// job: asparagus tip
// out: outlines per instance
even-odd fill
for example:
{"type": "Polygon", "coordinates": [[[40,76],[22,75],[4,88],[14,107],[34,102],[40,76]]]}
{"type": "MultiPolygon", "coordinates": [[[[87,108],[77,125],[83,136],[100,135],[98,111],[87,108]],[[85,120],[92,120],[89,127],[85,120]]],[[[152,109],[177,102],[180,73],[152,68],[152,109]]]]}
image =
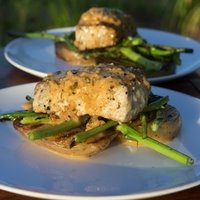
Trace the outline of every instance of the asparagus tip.
{"type": "Polygon", "coordinates": [[[193,53],[193,49],[189,48],[185,48],[184,52],[187,53],[193,53]]]}

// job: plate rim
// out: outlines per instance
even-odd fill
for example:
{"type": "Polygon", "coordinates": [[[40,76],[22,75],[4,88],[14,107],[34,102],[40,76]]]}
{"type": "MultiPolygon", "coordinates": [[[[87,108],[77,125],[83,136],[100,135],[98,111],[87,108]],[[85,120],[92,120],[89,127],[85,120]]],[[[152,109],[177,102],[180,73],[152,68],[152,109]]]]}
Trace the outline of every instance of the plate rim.
{"type": "MultiPolygon", "coordinates": [[[[126,200],[137,199],[141,199],[148,198],[157,197],[169,194],[171,194],[192,188],[196,186],[200,185],[200,179],[197,179],[199,180],[189,182],[189,183],[178,186],[180,185],[178,185],[174,187],[170,187],[162,190],[162,189],[152,191],[148,192],[139,193],[122,195],[118,195],[114,196],[115,195],[103,196],[90,196],[66,195],[54,194],[42,192],[37,192],[30,189],[29,190],[23,189],[19,187],[10,186],[9,184],[4,184],[0,179],[0,189],[21,195],[45,199],[52,199],[65,200],[63,199],[70,200],[84,200],[88,199],[105,200],[112,200],[116,199],[117,200],[122,199],[126,200]]],[[[170,92],[174,94],[182,95],[198,101],[200,104],[200,99],[196,97],[177,91],[172,90],[170,89],[157,86],[152,86],[153,91],[154,89],[162,90],[170,92]]],[[[17,89],[25,87],[29,87],[33,88],[37,82],[32,82],[34,83],[28,83],[17,85],[12,86],[0,89],[0,94],[7,91],[8,90],[17,89]]]]}
{"type": "MultiPolygon", "coordinates": [[[[42,78],[48,74],[48,73],[36,70],[33,69],[28,66],[26,66],[17,62],[12,59],[12,56],[9,55],[9,49],[16,43],[21,39],[25,39],[23,38],[16,38],[8,43],[5,47],[4,50],[4,56],[8,62],[14,66],[15,67],[25,72],[38,77],[42,78]]],[[[200,67],[200,59],[195,65],[187,69],[180,73],[156,77],[150,77],[149,80],[152,83],[157,83],[169,81],[182,77],[195,71],[199,69],[200,67]]],[[[148,31],[155,32],[163,34],[166,34],[171,36],[174,37],[174,36],[182,38],[198,44],[200,49],[200,42],[197,41],[189,37],[185,36],[175,33],[172,32],[155,29],[139,27],[137,29],[138,33],[140,31],[148,31]]],[[[45,30],[50,33],[60,33],[73,31],[75,30],[75,26],[70,26],[72,27],[61,27],[50,29],[45,30]]],[[[65,62],[67,63],[68,62],[64,61],[65,62]]]]}
{"type": "Polygon", "coordinates": [[[60,200],[88,200],[86,199],[93,200],[135,200],[151,198],[167,195],[173,194],[177,192],[179,192],[193,188],[200,185],[200,180],[180,186],[169,188],[162,190],[155,191],[149,192],[140,193],[136,194],[119,195],[115,196],[114,195],[106,196],[77,196],[79,195],[74,196],[66,195],[52,194],[40,192],[37,192],[29,190],[22,189],[15,187],[8,186],[6,185],[2,185],[0,181],[0,189],[9,192],[30,197],[46,199],[53,200],[55,199],[60,200]]]}

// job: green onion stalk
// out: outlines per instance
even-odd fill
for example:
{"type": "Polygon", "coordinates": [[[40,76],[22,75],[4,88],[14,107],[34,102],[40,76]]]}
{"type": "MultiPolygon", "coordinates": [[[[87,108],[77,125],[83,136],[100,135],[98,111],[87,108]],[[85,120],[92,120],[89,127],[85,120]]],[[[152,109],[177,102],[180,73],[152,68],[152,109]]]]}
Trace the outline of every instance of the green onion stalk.
{"type": "Polygon", "coordinates": [[[79,127],[84,124],[85,124],[88,119],[88,116],[86,115],[81,117],[77,120],[72,120],[66,121],[60,124],[50,126],[43,128],[42,128],[29,132],[28,137],[31,140],[36,140],[41,139],[47,137],[60,135],[64,133],[66,133],[71,130],[79,127]]]}
{"type": "Polygon", "coordinates": [[[127,139],[135,140],[139,143],[152,149],[176,161],[185,165],[192,165],[194,162],[194,160],[190,157],[189,156],[178,151],[160,142],[149,137],[148,136],[144,138],[141,133],[138,132],[138,131],[126,124],[121,124],[116,127],[116,130],[120,131],[127,139]]]}

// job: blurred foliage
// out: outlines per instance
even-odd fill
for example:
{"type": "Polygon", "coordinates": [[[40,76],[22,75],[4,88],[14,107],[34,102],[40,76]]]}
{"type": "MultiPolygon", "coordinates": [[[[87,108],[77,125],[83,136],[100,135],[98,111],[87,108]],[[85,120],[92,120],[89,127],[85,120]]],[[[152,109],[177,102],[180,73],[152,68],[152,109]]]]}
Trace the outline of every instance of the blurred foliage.
{"type": "Polygon", "coordinates": [[[82,13],[91,7],[107,7],[118,8],[130,14],[135,18],[136,24],[138,27],[142,27],[160,29],[167,31],[174,32],[189,36],[194,38],[200,41],[200,0],[194,0],[146,0],[135,1],[127,0],[14,0],[0,0],[0,46],[3,46],[11,40],[7,35],[7,31],[12,30],[27,32],[39,31],[54,28],[72,26],[76,25],[82,13]]]}

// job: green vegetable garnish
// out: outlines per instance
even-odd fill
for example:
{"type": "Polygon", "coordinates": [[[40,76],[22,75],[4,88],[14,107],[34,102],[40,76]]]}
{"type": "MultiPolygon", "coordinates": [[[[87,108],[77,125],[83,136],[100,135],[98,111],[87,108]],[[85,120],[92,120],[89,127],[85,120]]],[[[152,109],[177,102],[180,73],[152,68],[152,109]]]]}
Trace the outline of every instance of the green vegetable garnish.
{"type": "Polygon", "coordinates": [[[110,120],[107,122],[106,123],[94,128],[87,131],[79,132],[81,133],[76,134],[74,138],[77,143],[86,141],[88,139],[91,137],[92,137],[98,134],[99,133],[104,131],[108,129],[117,125],[119,123],[111,120],[110,120]]]}
{"type": "Polygon", "coordinates": [[[54,125],[44,128],[38,129],[34,131],[31,131],[28,136],[29,139],[32,140],[42,139],[43,138],[52,136],[61,135],[62,133],[66,133],[68,131],[81,126],[81,125],[85,124],[88,119],[88,116],[86,115],[82,117],[80,117],[78,121],[72,120],[66,121],[60,124],[54,125]]]}
{"type": "Polygon", "coordinates": [[[152,149],[176,161],[186,165],[192,165],[194,162],[194,160],[190,157],[172,148],[149,137],[147,137],[143,138],[142,134],[138,132],[138,131],[126,124],[121,124],[116,127],[116,130],[120,131],[127,139],[135,140],[139,143],[152,149]]]}
{"type": "Polygon", "coordinates": [[[144,68],[148,72],[161,70],[164,66],[166,67],[169,65],[177,65],[181,64],[180,53],[191,53],[194,51],[189,48],[180,48],[162,45],[155,45],[149,43],[139,36],[129,36],[125,38],[120,42],[116,45],[109,47],[90,50],[84,51],[80,51],[74,44],[74,32],[68,33],[64,35],[56,35],[46,32],[24,33],[14,32],[9,32],[10,36],[18,37],[35,38],[44,38],[52,40],[56,42],[65,42],[67,46],[70,50],[80,54],[81,55],[86,58],[94,58],[101,57],[121,59],[125,59],[131,62],[136,63],[144,68]]]}

